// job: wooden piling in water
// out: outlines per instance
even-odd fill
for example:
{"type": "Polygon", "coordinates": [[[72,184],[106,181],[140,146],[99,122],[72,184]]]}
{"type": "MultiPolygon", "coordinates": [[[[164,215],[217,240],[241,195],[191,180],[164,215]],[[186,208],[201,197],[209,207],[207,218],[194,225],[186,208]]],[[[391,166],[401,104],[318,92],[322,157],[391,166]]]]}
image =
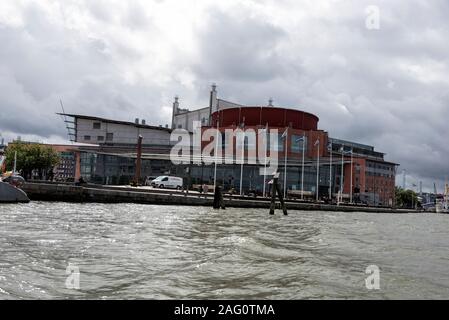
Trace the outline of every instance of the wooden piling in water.
{"type": "Polygon", "coordinates": [[[216,209],[226,209],[225,206],[222,191],[220,186],[218,186],[215,188],[214,195],[213,208],[216,209]]]}
{"type": "Polygon", "coordinates": [[[284,200],[282,191],[279,185],[278,178],[279,180],[279,173],[276,173],[273,178],[273,181],[271,191],[271,196],[270,211],[270,215],[274,215],[276,204],[276,194],[277,192],[279,198],[282,210],[284,215],[288,215],[286,207],[284,200]]]}

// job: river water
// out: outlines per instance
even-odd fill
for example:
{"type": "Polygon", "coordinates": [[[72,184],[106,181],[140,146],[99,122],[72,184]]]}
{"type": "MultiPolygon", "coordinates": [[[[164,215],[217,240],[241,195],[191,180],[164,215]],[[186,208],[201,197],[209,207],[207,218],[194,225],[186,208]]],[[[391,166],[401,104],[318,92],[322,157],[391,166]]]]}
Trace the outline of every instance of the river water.
{"type": "Polygon", "coordinates": [[[239,299],[409,299],[449,298],[449,215],[425,214],[388,214],[292,211],[285,217],[278,211],[275,216],[268,216],[268,210],[252,209],[230,209],[219,211],[201,207],[180,207],[127,204],[78,204],[33,202],[29,204],[0,205],[0,299],[239,299]],[[366,267],[376,265],[380,270],[380,289],[368,290],[365,283],[366,267]],[[79,269],[79,289],[73,288],[77,274],[79,269]]]}

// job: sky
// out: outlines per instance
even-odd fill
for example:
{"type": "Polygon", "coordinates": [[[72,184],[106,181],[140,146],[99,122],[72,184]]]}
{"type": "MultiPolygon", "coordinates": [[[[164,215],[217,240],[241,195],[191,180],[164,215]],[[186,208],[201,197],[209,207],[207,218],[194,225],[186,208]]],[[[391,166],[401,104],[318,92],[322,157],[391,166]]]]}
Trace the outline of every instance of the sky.
{"type": "Polygon", "coordinates": [[[402,169],[407,173],[407,188],[422,181],[424,190],[432,190],[435,181],[441,193],[445,178],[449,173],[449,19],[449,2],[445,0],[331,0],[327,1],[305,0],[212,1],[130,0],[69,0],[53,1],[1,0],[0,5],[0,134],[7,142],[20,136],[23,140],[58,142],[67,141],[66,125],[56,113],[61,111],[60,99],[67,112],[131,121],[136,118],[145,119],[150,125],[170,124],[173,96],[180,96],[181,107],[193,109],[208,106],[210,84],[217,83],[219,98],[249,105],[266,105],[272,96],[275,105],[303,110],[316,114],[320,119],[319,126],[333,137],[373,145],[379,151],[386,153],[386,160],[399,164],[397,183],[402,186],[402,169]]]}

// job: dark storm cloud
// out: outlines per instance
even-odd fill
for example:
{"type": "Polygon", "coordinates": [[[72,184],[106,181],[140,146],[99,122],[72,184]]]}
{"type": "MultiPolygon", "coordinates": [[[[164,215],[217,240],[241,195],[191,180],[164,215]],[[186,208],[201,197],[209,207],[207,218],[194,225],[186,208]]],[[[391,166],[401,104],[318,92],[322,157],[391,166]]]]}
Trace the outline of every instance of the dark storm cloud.
{"type": "MultiPolygon", "coordinates": [[[[0,42],[2,46],[0,53],[0,107],[0,133],[9,133],[10,138],[27,135],[48,138],[52,136],[66,137],[65,125],[55,113],[61,111],[59,100],[63,100],[67,112],[95,115],[128,120],[147,114],[149,106],[157,107],[161,98],[157,88],[153,91],[139,84],[131,84],[125,79],[116,57],[121,61],[128,59],[133,61],[141,58],[140,53],[125,43],[109,41],[107,37],[102,38],[100,33],[87,35],[80,30],[69,28],[56,19],[49,16],[44,7],[37,4],[25,5],[21,13],[24,24],[19,26],[0,25],[0,42]]],[[[144,22],[144,15],[137,12],[140,7],[129,5],[130,10],[123,13],[124,21],[128,19],[133,21],[132,28],[150,24],[144,22]]],[[[113,11],[96,9],[95,16],[101,13],[102,23],[112,17],[113,11]]],[[[156,116],[152,119],[147,117],[149,123],[160,123],[164,118],[156,116]]]]}
{"type": "Polygon", "coordinates": [[[214,77],[218,79],[230,79],[238,81],[266,81],[280,75],[284,72],[277,49],[277,45],[287,35],[283,30],[265,21],[247,16],[233,15],[214,9],[209,11],[206,17],[207,27],[198,34],[201,39],[199,46],[200,58],[195,68],[196,73],[202,77],[214,77]]]}
{"type": "Polygon", "coordinates": [[[172,1],[73,1],[67,0],[5,5],[0,3],[0,132],[15,135],[32,135],[43,138],[56,136],[65,137],[65,125],[54,113],[60,111],[59,98],[63,99],[67,111],[127,120],[141,117],[154,124],[169,123],[171,98],[177,93],[184,107],[201,107],[207,105],[210,82],[218,83],[219,97],[250,105],[266,103],[273,96],[276,105],[303,109],[320,116],[320,127],[334,137],[372,144],[380,151],[387,153],[387,160],[399,163],[410,175],[408,182],[417,184],[422,179],[428,188],[449,174],[449,128],[449,43],[449,2],[442,0],[376,1],[381,19],[380,30],[369,30],[365,27],[366,7],[373,4],[369,1],[342,0],[328,1],[231,1],[224,3],[199,1],[189,4],[172,1]]]}
{"type": "MultiPolygon", "coordinates": [[[[252,19],[242,22],[242,12],[235,18],[233,12],[218,12],[214,9],[210,14],[212,21],[201,35],[201,68],[197,69],[198,77],[215,73],[221,80],[219,84],[224,96],[230,96],[245,103],[265,104],[269,96],[273,96],[277,105],[301,108],[319,115],[321,128],[327,130],[332,136],[374,145],[379,150],[387,153],[386,159],[398,163],[411,174],[410,181],[423,180],[429,186],[435,181],[440,181],[449,171],[448,159],[449,155],[448,130],[449,108],[448,97],[449,87],[448,68],[449,46],[444,39],[449,38],[447,16],[449,9],[445,1],[380,2],[381,30],[368,30],[365,26],[365,8],[372,3],[361,1],[336,1],[332,7],[331,14],[300,16],[295,30],[271,25],[268,19],[252,19]],[[264,59],[254,59],[261,49],[264,59]],[[259,72],[252,72],[255,67],[259,72]]],[[[292,7],[291,14],[300,13],[303,7],[292,7]]]]}

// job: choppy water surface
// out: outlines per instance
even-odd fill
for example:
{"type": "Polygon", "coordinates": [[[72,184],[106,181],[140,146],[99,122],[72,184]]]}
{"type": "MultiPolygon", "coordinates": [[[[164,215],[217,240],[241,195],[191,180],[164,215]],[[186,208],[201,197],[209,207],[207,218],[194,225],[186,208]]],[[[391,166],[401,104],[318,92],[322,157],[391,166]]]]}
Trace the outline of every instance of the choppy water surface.
{"type": "Polygon", "coordinates": [[[196,207],[176,207],[123,204],[75,204],[34,202],[22,205],[0,205],[0,299],[77,299],[155,299],[170,298],[193,299],[276,299],[327,298],[348,299],[449,298],[449,215],[425,214],[388,214],[291,211],[289,216],[268,216],[268,210],[229,209],[222,211],[196,207]],[[380,267],[380,290],[370,291],[365,288],[366,267],[374,264],[380,267]],[[66,289],[66,269],[69,263],[80,269],[80,290],[66,289]]]}

